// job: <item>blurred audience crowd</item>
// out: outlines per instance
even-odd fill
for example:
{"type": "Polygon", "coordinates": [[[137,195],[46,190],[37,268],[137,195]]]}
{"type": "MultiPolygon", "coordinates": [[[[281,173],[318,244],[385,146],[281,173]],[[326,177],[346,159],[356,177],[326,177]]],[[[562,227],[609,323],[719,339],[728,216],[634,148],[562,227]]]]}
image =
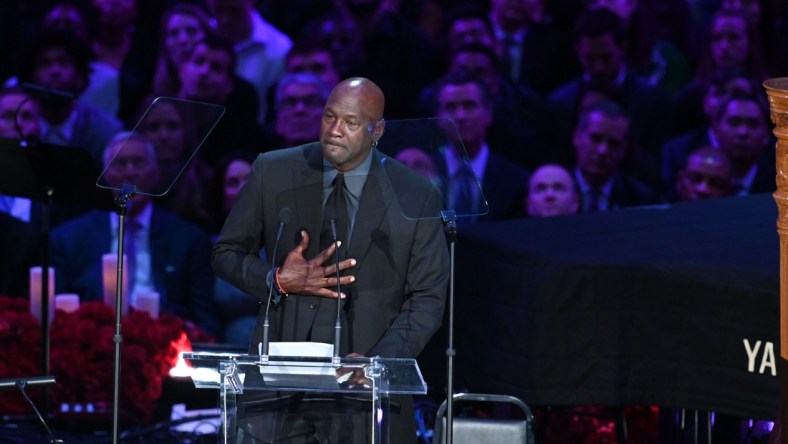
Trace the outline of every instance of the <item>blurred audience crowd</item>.
{"type": "MultiPolygon", "coordinates": [[[[220,340],[246,345],[256,301],[211,276],[207,251],[259,153],[317,140],[327,93],[342,79],[358,75],[372,79],[386,94],[386,119],[451,118],[459,138],[447,138],[456,150],[409,147],[394,155],[434,181],[454,207],[475,215],[488,203],[487,213],[464,219],[463,223],[613,210],[628,207],[775,191],[774,141],[761,81],[788,73],[788,5],[778,0],[246,0],[141,1],[137,0],[18,1],[0,3],[0,80],[0,136],[5,144],[73,146],[87,151],[109,186],[135,183],[161,198],[133,198],[129,215],[140,216],[133,287],[162,293],[162,307],[201,324],[220,340]],[[469,178],[479,186],[464,201],[453,193],[469,178]],[[135,141],[122,157],[116,153],[119,134],[130,140],[135,141]]],[[[51,253],[57,269],[56,292],[97,298],[101,254],[112,252],[118,218],[110,212],[53,212],[51,253]]],[[[0,294],[25,295],[24,265],[40,259],[41,202],[0,194],[0,227],[3,246],[0,294]]]]}

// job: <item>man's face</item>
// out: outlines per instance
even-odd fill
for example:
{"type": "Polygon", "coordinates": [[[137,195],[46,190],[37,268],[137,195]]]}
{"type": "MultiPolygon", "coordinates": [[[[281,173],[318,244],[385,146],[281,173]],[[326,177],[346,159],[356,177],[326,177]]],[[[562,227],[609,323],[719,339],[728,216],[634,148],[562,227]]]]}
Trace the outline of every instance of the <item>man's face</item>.
{"type": "Polygon", "coordinates": [[[743,66],[747,61],[749,42],[746,30],[746,22],[740,17],[720,17],[712,24],[711,39],[711,50],[712,56],[718,68],[725,68],[739,66],[743,66]]]}
{"type": "Polygon", "coordinates": [[[547,217],[565,214],[573,214],[577,212],[579,207],[579,199],[575,189],[573,180],[564,168],[553,165],[547,165],[537,169],[530,179],[526,204],[528,215],[536,217],[547,217]]]}
{"type": "Polygon", "coordinates": [[[577,128],[573,136],[573,142],[577,156],[577,164],[585,179],[593,184],[602,185],[614,176],[626,155],[627,147],[628,122],[623,118],[610,118],[597,111],[592,111],[587,120],[585,128],[577,128]]]}
{"type": "Polygon", "coordinates": [[[225,211],[231,209],[234,205],[238,195],[246,180],[251,171],[251,166],[247,161],[236,159],[229,164],[224,174],[223,181],[224,207],[225,211]]]}
{"type": "MultiPolygon", "coordinates": [[[[446,85],[438,92],[438,117],[450,118],[455,123],[458,132],[465,146],[469,151],[480,146],[486,138],[486,131],[492,121],[492,111],[490,106],[485,104],[482,97],[482,92],[478,85],[473,83],[458,85],[446,85]]],[[[473,157],[475,152],[467,153],[473,157]]]]}
{"type": "Polygon", "coordinates": [[[450,49],[455,50],[462,45],[466,44],[477,43],[483,44],[491,49],[495,49],[495,40],[491,30],[488,28],[483,20],[479,18],[461,18],[454,21],[450,28],[448,37],[450,49]]]}
{"type": "Polygon", "coordinates": [[[157,158],[161,160],[175,160],[180,158],[184,148],[184,132],[183,123],[180,116],[175,108],[172,104],[162,103],[152,108],[146,115],[143,124],[143,131],[147,137],[151,140],[155,147],[157,158]]]}
{"type": "Polygon", "coordinates": [[[56,89],[74,92],[82,90],[86,84],[86,79],[79,73],[74,58],[68,53],[66,49],[59,47],[54,47],[43,50],[35,58],[34,68],[32,81],[37,84],[56,89]]]}
{"type": "Polygon", "coordinates": [[[207,0],[208,9],[211,14],[216,20],[219,33],[233,43],[238,43],[248,38],[251,34],[252,26],[251,13],[254,7],[253,0],[207,0]]]}
{"type": "Polygon", "coordinates": [[[728,102],[725,110],[718,120],[714,122],[713,130],[722,150],[729,156],[734,163],[752,161],[758,158],[768,142],[768,130],[764,115],[756,104],[749,100],[734,100],[728,102]]]}
{"type": "Polygon", "coordinates": [[[40,128],[39,123],[40,113],[37,103],[31,100],[25,101],[28,97],[21,93],[8,93],[0,99],[0,137],[11,138],[17,138],[31,136],[40,137],[40,128]],[[16,128],[17,123],[22,134],[20,135],[16,128]],[[22,105],[21,109],[18,108],[22,105]]]}
{"type": "Polygon", "coordinates": [[[611,34],[606,34],[596,37],[582,37],[578,40],[576,49],[579,61],[585,73],[589,75],[592,80],[600,81],[613,82],[621,71],[625,55],[624,50],[616,42],[611,34]]]}
{"type": "Polygon", "coordinates": [[[164,46],[169,59],[175,66],[179,66],[187,61],[194,48],[204,37],[204,32],[198,20],[193,16],[186,14],[176,14],[171,15],[165,27],[164,46]]]}
{"type": "Polygon", "coordinates": [[[729,161],[721,156],[696,154],[690,156],[684,169],[679,172],[677,179],[677,189],[680,201],[690,201],[729,196],[733,192],[732,181],[732,169],[729,161]]]}
{"type": "Polygon", "coordinates": [[[369,105],[372,101],[369,95],[349,88],[345,88],[341,85],[332,92],[323,111],[320,132],[320,138],[323,156],[340,171],[347,171],[361,164],[369,152],[374,141],[379,139],[383,133],[384,123],[380,116],[373,115],[369,105]]]}
{"type": "Polygon", "coordinates": [[[201,100],[220,104],[225,102],[232,89],[232,80],[230,71],[231,55],[222,50],[208,48],[204,43],[197,45],[188,62],[181,66],[180,73],[184,98],[201,100]]]}
{"type": "Polygon", "coordinates": [[[110,146],[109,156],[110,162],[105,173],[105,180],[111,186],[118,188],[125,184],[135,185],[143,192],[149,193],[157,191],[155,188],[159,178],[159,173],[156,160],[143,142],[137,139],[131,138],[127,140],[120,140],[110,146]]]}
{"type": "Polygon", "coordinates": [[[324,100],[320,90],[317,86],[311,84],[295,83],[290,83],[283,90],[277,104],[276,130],[286,141],[290,145],[301,144],[314,141],[320,137],[321,119],[324,104],[324,100]]]}
{"type": "Polygon", "coordinates": [[[483,54],[478,52],[459,52],[451,59],[450,63],[449,72],[464,70],[475,75],[485,83],[492,94],[496,94],[499,86],[499,79],[492,60],[483,54]]]}
{"type": "Polygon", "coordinates": [[[330,54],[326,51],[317,51],[312,53],[302,54],[297,54],[290,56],[287,60],[287,72],[292,73],[309,72],[317,76],[324,84],[328,88],[333,88],[339,81],[339,75],[334,65],[330,54]]]}

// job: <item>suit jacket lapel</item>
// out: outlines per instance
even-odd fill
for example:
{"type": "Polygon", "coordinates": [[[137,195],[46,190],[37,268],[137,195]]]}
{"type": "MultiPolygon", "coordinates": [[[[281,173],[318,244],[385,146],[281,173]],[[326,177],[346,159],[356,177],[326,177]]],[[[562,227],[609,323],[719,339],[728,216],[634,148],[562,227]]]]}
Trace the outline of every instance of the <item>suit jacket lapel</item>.
{"type": "Polygon", "coordinates": [[[376,151],[372,151],[373,159],[367,179],[363,190],[350,239],[350,244],[347,256],[357,259],[360,268],[364,263],[363,259],[372,243],[371,233],[381,225],[381,221],[388,214],[388,210],[394,201],[395,195],[388,179],[384,164],[386,159],[376,151]]]}
{"type": "MultiPolygon", "coordinates": [[[[313,257],[319,252],[320,234],[322,223],[322,189],[323,181],[322,154],[319,143],[316,143],[307,147],[304,152],[307,163],[299,162],[293,173],[293,193],[290,197],[282,196],[277,196],[277,208],[289,207],[294,210],[294,221],[291,225],[295,231],[293,238],[300,239],[297,230],[306,229],[310,236],[310,243],[307,253],[307,257],[313,257]]],[[[282,255],[286,255],[288,251],[294,247],[297,241],[290,246],[290,239],[282,239],[290,248],[282,248],[282,255]]]]}

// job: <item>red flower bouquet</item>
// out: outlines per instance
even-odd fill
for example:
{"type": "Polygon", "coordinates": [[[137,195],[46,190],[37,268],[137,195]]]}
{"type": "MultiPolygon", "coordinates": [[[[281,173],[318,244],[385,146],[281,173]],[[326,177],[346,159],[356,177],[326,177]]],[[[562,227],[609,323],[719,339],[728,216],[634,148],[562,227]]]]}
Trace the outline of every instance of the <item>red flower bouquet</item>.
{"type": "MultiPolygon", "coordinates": [[[[51,330],[51,370],[57,381],[57,387],[52,391],[53,405],[62,412],[72,405],[93,406],[95,411],[112,404],[113,391],[114,333],[114,311],[100,301],[82,303],[78,311],[71,313],[58,312],[51,330]]],[[[153,319],[147,312],[132,310],[122,318],[122,332],[123,339],[121,351],[120,415],[122,420],[135,423],[144,423],[149,421],[153,412],[153,403],[161,396],[162,381],[177,361],[179,350],[175,347],[185,334],[195,341],[212,341],[210,337],[197,327],[171,314],[163,313],[159,319],[153,319]]]]}
{"type": "MultiPolygon", "coordinates": [[[[40,325],[37,319],[31,315],[28,301],[24,299],[17,299],[0,296],[0,379],[6,379],[21,378],[41,375],[40,358],[41,336],[40,325]]],[[[11,415],[25,415],[32,414],[33,410],[19,393],[12,391],[0,392],[0,414],[11,415]]],[[[29,393],[34,397],[36,393],[29,393]]]]}
{"type": "MultiPolygon", "coordinates": [[[[72,313],[58,311],[50,327],[50,371],[57,383],[50,391],[52,408],[56,414],[92,415],[96,419],[109,418],[113,396],[115,311],[98,300],[81,304],[79,309],[72,313]]],[[[147,312],[132,310],[122,318],[122,334],[120,386],[120,417],[125,423],[144,424],[151,419],[155,402],[161,395],[163,380],[177,361],[179,351],[186,347],[190,349],[189,340],[212,343],[213,339],[198,327],[171,314],[163,313],[159,319],[153,319],[147,312]]],[[[28,300],[0,297],[0,379],[40,375],[40,323],[29,313],[28,300]]],[[[0,393],[3,414],[16,415],[33,413],[26,402],[17,392],[0,393]]]]}

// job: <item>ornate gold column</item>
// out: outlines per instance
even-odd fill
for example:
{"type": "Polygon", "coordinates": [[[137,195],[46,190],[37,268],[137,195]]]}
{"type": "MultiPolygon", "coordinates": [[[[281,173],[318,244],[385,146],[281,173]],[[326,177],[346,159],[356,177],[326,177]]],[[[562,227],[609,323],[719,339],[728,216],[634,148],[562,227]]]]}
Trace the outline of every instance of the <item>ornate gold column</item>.
{"type": "Polygon", "coordinates": [[[778,209],[777,229],[780,241],[780,355],[778,367],[778,373],[780,380],[780,405],[774,431],[769,443],[788,443],[788,376],[788,78],[776,78],[765,81],[763,85],[766,90],[771,112],[771,120],[775,126],[773,133],[777,137],[776,150],[776,160],[777,172],[776,177],[777,189],[774,196],[778,209]]]}

